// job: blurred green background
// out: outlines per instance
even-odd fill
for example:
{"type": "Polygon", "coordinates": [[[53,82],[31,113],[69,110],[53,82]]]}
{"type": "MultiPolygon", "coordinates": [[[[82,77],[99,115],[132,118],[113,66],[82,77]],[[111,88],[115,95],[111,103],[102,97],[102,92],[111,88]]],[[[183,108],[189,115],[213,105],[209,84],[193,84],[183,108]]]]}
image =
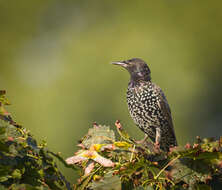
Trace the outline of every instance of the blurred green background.
{"type": "MultiPolygon", "coordinates": [[[[212,1],[204,0],[188,1],[172,0],[139,1],[91,0],[40,0],[36,1],[24,0],[10,1],[0,0],[0,88],[7,90],[7,94],[13,106],[8,108],[18,122],[22,124],[33,133],[38,140],[46,139],[50,148],[56,152],[61,152],[64,157],[71,156],[76,149],[77,140],[83,136],[95,120],[99,123],[113,126],[116,119],[120,119],[122,123],[132,136],[139,139],[144,135],[135,126],[128,113],[125,95],[129,77],[127,72],[108,63],[112,61],[123,60],[135,57],[143,58],[151,68],[153,81],[163,88],[171,107],[178,141],[181,145],[194,140],[197,135],[204,137],[218,136],[222,135],[222,108],[221,97],[222,89],[221,85],[222,77],[222,1],[216,0],[212,1]]],[[[74,179],[73,171],[68,170],[60,166],[70,180],[74,179]]]]}

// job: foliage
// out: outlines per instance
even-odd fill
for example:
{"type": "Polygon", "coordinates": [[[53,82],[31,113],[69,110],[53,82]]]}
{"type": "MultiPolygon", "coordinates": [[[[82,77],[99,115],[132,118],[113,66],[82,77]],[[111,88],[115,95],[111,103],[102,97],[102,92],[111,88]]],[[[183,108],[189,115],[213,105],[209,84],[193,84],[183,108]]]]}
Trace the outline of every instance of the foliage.
{"type": "Polygon", "coordinates": [[[5,106],[10,104],[5,95],[5,91],[0,91],[0,189],[10,189],[14,190],[29,189],[51,189],[55,190],[64,189],[72,189],[70,184],[58,169],[52,156],[56,157],[61,162],[67,167],[80,172],[80,177],[77,184],[74,184],[74,189],[79,190],[89,189],[98,190],[165,190],[171,189],[176,190],[201,190],[220,189],[222,182],[222,138],[218,140],[197,138],[196,142],[192,147],[189,143],[184,147],[174,147],[168,152],[163,152],[157,147],[150,142],[139,144],[132,139],[123,128],[118,120],[115,124],[118,135],[108,126],[102,126],[94,123],[93,127],[89,129],[88,134],[82,138],[79,145],[80,149],[71,157],[65,160],[61,156],[48,150],[45,142],[38,144],[31,134],[24,128],[15,122],[5,108],[5,106]]]}
{"type": "Polygon", "coordinates": [[[21,126],[14,122],[9,114],[4,107],[5,105],[9,105],[9,101],[5,98],[5,91],[0,91],[0,189],[24,190],[45,189],[61,190],[62,189],[71,189],[69,182],[65,178],[58,169],[53,158],[50,153],[47,149],[45,142],[38,144],[31,134],[25,129],[21,126]]]}
{"type": "Polygon", "coordinates": [[[135,143],[123,129],[120,123],[117,120],[116,126],[119,136],[118,140],[115,136],[113,131],[107,126],[103,126],[95,124],[93,128],[89,129],[88,134],[81,140],[81,144],[77,145],[82,148],[72,157],[71,157],[66,160],[68,164],[76,164],[82,168],[82,173],[74,189],[85,189],[104,190],[109,189],[118,190],[122,189],[147,190],[159,190],[172,189],[176,190],[189,189],[195,190],[204,189],[209,190],[216,186],[212,184],[212,179],[218,178],[218,183],[221,182],[222,172],[221,168],[222,164],[222,152],[221,141],[213,141],[213,139],[203,139],[197,138],[197,143],[192,146],[188,144],[184,147],[175,147],[171,149],[169,153],[163,152],[150,143],[147,145],[140,145],[135,143]]]}

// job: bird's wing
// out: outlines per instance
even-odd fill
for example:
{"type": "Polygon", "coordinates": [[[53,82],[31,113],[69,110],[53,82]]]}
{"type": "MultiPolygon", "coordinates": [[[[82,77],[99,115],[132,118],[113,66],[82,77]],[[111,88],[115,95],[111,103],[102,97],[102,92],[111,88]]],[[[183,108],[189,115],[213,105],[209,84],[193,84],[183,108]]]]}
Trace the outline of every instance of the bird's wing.
{"type": "Polygon", "coordinates": [[[157,91],[159,99],[158,104],[159,107],[162,112],[163,116],[167,119],[169,126],[169,134],[173,134],[172,135],[176,142],[176,138],[175,134],[172,120],[171,111],[169,105],[165,96],[163,92],[160,87],[159,88],[156,84],[155,87],[157,91]]]}

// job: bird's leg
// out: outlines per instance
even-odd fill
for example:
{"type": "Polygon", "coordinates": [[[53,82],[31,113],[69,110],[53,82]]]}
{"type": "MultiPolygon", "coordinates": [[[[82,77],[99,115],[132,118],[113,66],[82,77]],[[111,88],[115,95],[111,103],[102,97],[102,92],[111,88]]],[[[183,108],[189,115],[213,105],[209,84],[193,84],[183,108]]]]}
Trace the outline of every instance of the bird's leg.
{"type": "Polygon", "coordinates": [[[156,129],[156,135],[155,142],[155,146],[158,150],[160,147],[161,133],[161,130],[158,126],[156,129]]]}
{"type": "Polygon", "coordinates": [[[142,140],[136,141],[137,144],[142,144],[147,140],[148,136],[146,133],[144,137],[142,140]]]}

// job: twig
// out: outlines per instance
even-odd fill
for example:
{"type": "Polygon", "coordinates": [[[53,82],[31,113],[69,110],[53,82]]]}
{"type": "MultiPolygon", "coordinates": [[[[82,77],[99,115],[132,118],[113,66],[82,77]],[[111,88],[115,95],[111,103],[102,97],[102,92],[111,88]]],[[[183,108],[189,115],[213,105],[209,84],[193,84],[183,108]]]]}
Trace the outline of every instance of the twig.
{"type": "Polygon", "coordinates": [[[130,162],[132,162],[133,157],[135,149],[136,146],[134,144],[133,147],[132,153],[130,158],[130,162]]]}
{"type": "Polygon", "coordinates": [[[181,156],[179,154],[177,157],[170,161],[167,165],[163,167],[160,171],[154,178],[155,179],[157,179],[165,169],[175,161],[181,156]]]}
{"type": "Polygon", "coordinates": [[[122,134],[121,130],[123,130],[122,126],[119,120],[118,119],[115,123],[115,124],[117,131],[122,139],[123,139],[127,142],[132,144],[133,142],[122,134]]]}

